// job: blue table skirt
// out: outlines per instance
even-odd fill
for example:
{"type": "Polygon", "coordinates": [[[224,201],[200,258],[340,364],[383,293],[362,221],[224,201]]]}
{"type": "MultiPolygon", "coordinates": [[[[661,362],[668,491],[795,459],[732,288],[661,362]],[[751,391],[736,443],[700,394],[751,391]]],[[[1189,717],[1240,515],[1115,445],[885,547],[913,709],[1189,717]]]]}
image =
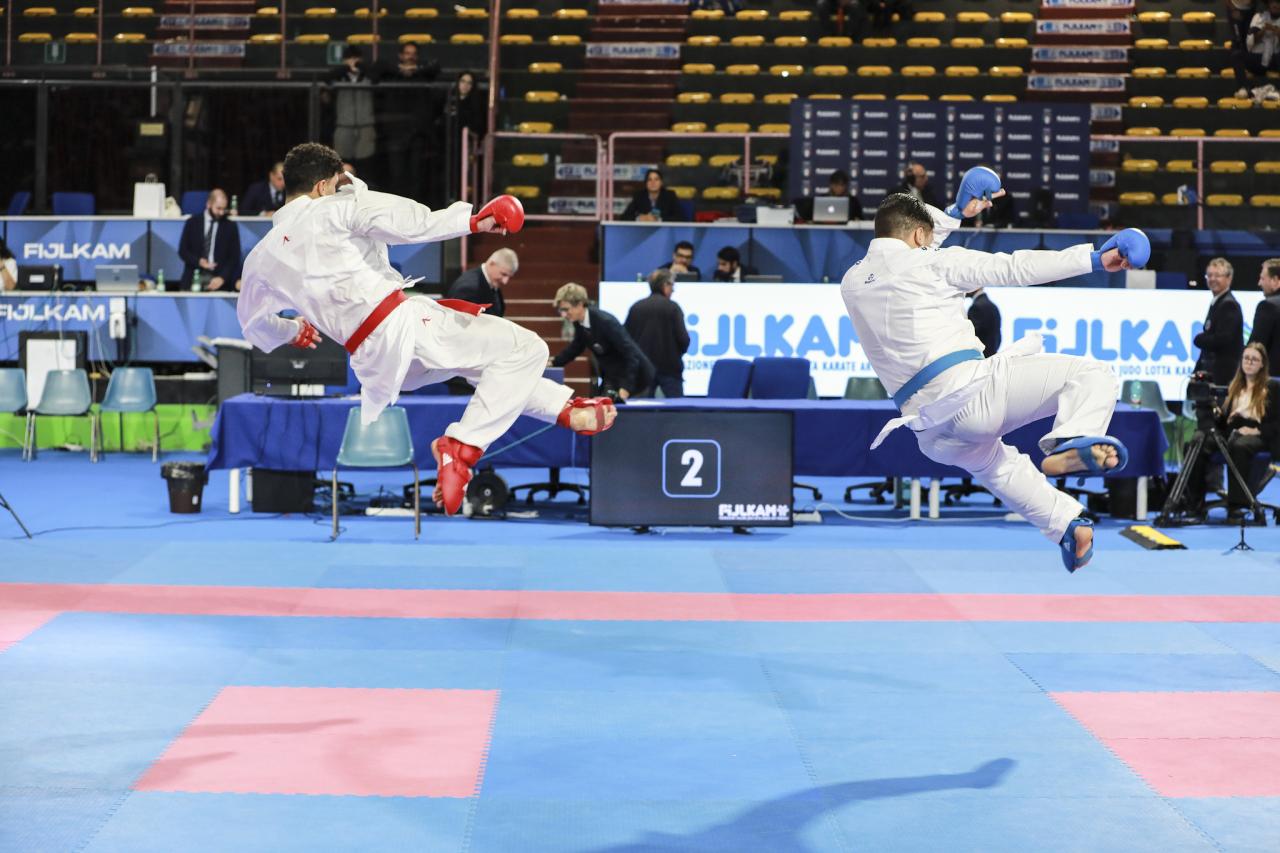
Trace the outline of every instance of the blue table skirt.
{"type": "MultiPolygon", "coordinates": [[[[801,400],[794,401],[678,399],[634,404],[678,410],[783,410],[795,413],[794,455],[796,476],[859,476],[964,477],[960,469],[935,463],[920,453],[914,435],[906,428],[895,431],[877,450],[868,451],[871,440],[897,411],[889,401],[801,400]]],[[[287,399],[244,394],[226,401],[218,412],[208,464],[210,468],[258,467],[277,470],[324,470],[332,468],[338,452],[349,408],[359,404],[357,398],[287,399]]],[[[508,451],[496,451],[546,426],[543,422],[524,417],[490,448],[496,467],[588,467],[590,440],[560,428],[552,428],[508,451]]],[[[1166,440],[1156,413],[1119,404],[1110,431],[1130,448],[1129,476],[1163,475],[1166,440]]],[[[430,443],[460,416],[469,397],[403,397],[399,403],[407,411],[420,465],[431,465],[430,443]]],[[[1051,428],[1049,418],[1016,430],[1006,440],[1039,462],[1038,439],[1051,428]]]]}

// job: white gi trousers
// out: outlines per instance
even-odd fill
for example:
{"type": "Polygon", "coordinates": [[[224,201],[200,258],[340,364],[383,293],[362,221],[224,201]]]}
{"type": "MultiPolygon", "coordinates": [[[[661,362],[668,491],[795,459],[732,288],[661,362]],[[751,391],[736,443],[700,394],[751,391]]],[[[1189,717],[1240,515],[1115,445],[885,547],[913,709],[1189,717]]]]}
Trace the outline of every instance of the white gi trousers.
{"type": "Polygon", "coordinates": [[[1062,539],[1071,520],[1080,514],[1084,505],[1054,487],[1029,457],[1000,440],[1011,430],[1054,414],[1053,429],[1039,440],[1040,450],[1048,455],[1059,438],[1105,435],[1118,396],[1118,383],[1110,369],[1099,363],[1070,355],[1042,354],[996,360],[986,385],[950,421],[916,433],[921,452],[934,461],[963,468],[1008,507],[1028,520],[1055,544],[1062,539]]]}
{"type": "Polygon", "coordinates": [[[504,434],[522,413],[553,424],[574,392],[567,386],[542,378],[549,356],[548,346],[535,333],[505,319],[482,314],[474,316],[445,307],[425,298],[413,298],[395,310],[409,313],[415,320],[413,352],[402,387],[405,392],[460,375],[476,388],[460,421],[450,424],[444,434],[461,442],[484,449],[504,434]]]}

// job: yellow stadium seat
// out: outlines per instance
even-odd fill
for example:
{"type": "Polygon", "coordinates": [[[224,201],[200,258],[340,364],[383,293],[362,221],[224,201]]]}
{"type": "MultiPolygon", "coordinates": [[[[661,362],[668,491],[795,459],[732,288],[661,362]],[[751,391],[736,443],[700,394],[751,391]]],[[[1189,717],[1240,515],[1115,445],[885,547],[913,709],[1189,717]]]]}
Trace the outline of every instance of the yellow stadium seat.
{"type": "Polygon", "coordinates": [[[484,36],[477,33],[455,33],[450,36],[449,43],[455,45],[475,45],[484,43],[484,36]]]}
{"type": "Polygon", "coordinates": [[[716,69],[714,65],[709,63],[685,63],[682,67],[682,73],[688,75],[710,75],[715,73],[716,69]]]}
{"type": "MultiPolygon", "coordinates": [[[[366,19],[372,17],[372,10],[367,7],[362,7],[355,10],[355,15],[357,18],[366,19]]],[[[381,18],[386,17],[389,13],[385,7],[380,8],[378,17],[381,18]]]]}
{"type": "Polygon", "coordinates": [[[754,159],[758,162],[772,165],[776,165],[778,161],[778,154],[759,154],[754,159]]]}
{"type": "Polygon", "coordinates": [[[18,36],[19,43],[46,43],[52,41],[52,34],[45,32],[25,32],[18,36]]]}
{"type": "Polygon", "coordinates": [[[916,49],[934,49],[941,46],[941,41],[936,37],[912,37],[907,40],[907,46],[916,49]]]}
{"type": "Polygon", "coordinates": [[[781,189],[774,187],[751,187],[747,192],[747,196],[752,197],[777,200],[781,198],[781,189]]]}
{"type": "Polygon", "coordinates": [[[686,43],[692,46],[699,46],[706,47],[719,45],[721,41],[721,37],[717,35],[697,35],[686,38],[686,43]]]}
{"type": "Polygon", "coordinates": [[[1161,132],[1159,128],[1153,127],[1130,127],[1125,132],[1125,136],[1160,136],[1161,132]]]}
{"type": "Polygon", "coordinates": [[[1029,24],[1034,22],[1035,18],[1031,12],[1007,11],[1000,14],[1000,22],[1008,24],[1029,24]]]}
{"type": "Polygon", "coordinates": [[[556,10],[553,16],[558,19],[582,20],[588,18],[588,10],[581,8],[563,8],[556,10]]]}
{"type": "Polygon", "coordinates": [[[764,36],[760,35],[741,35],[737,36],[733,36],[730,41],[731,45],[737,47],[759,47],[764,45],[765,41],[764,36]]]}
{"type": "Polygon", "coordinates": [[[1250,205],[1257,207],[1280,207],[1280,195],[1272,194],[1259,194],[1250,196],[1250,205]]]}
{"type": "MultiPolygon", "coordinates": [[[[146,41],[146,36],[144,33],[132,32],[117,32],[114,37],[114,41],[118,43],[127,43],[131,44],[142,43],[146,41]]],[[[278,39],[280,34],[276,34],[278,39]]]]}
{"type": "Polygon", "coordinates": [[[843,100],[843,95],[836,93],[812,93],[807,97],[812,100],[843,100]]]}
{"type": "Polygon", "coordinates": [[[304,13],[304,17],[309,18],[331,18],[336,16],[337,12],[336,7],[310,7],[305,9],[304,13]]]}
{"type": "Polygon", "coordinates": [[[787,92],[785,93],[769,93],[764,95],[763,100],[764,104],[777,105],[786,105],[799,96],[795,93],[787,92]]]}
{"type": "Polygon", "coordinates": [[[740,160],[740,155],[732,154],[721,154],[717,155],[712,155],[708,160],[708,165],[714,168],[722,168],[737,164],[740,160]]]}
{"type": "Polygon", "coordinates": [[[77,7],[73,13],[75,17],[84,18],[89,18],[96,17],[97,13],[96,7],[77,7]]]}
{"type": "Polygon", "coordinates": [[[535,199],[539,197],[541,193],[540,188],[535,185],[507,185],[504,189],[504,193],[523,199],[535,199]]]}
{"type": "Polygon", "coordinates": [[[702,192],[702,198],[706,200],[717,201],[730,201],[738,199],[740,195],[739,187],[733,186],[725,187],[707,187],[702,192]]]}
{"type": "Polygon", "coordinates": [[[1216,174],[1242,174],[1246,172],[1248,167],[1245,161],[1239,160],[1220,160],[1210,162],[1210,172],[1216,174]]]}
{"type": "Polygon", "coordinates": [[[1207,108],[1209,104],[1208,98],[1201,96],[1182,96],[1174,98],[1173,106],[1177,108],[1207,108]]]}
{"type": "Polygon", "coordinates": [[[928,95],[916,93],[903,93],[895,96],[895,100],[904,101],[929,101],[929,96],[928,95]]]}
{"type": "Polygon", "coordinates": [[[1181,19],[1183,23],[1190,24],[1213,24],[1216,18],[1215,13],[1207,11],[1187,11],[1182,14],[1181,19]]]}
{"type": "Polygon", "coordinates": [[[559,92],[548,90],[531,90],[526,92],[525,97],[526,102],[540,103],[555,102],[559,101],[561,97],[559,92]]]}
{"type": "Polygon", "coordinates": [[[841,77],[849,75],[849,68],[845,65],[836,65],[818,65],[813,68],[813,73],[816,76],[829,77],[841,77]]]}
{"type": "Polygon", "coordinates": [[[937,74],[936,70],[933,66],[925,65],[911,65],[900,68],[901,75],[905,77],[931,77],[937,74]]]}
{"type": "Polygon", "coordinates": [[[775,76],[786,77],[799,76],[803,74],[804,70],[803,66],[794,64],[778,64],[770,66],[769,70],[771,75],[775,76]]]}
{"type": "Polygon", "coordinates": [[[439,11],[433,7],[414,7],[406,10],[405,15],[406,19],[434,19],[438,17],[439,11]]]}
{"type": "Polygon", "coordinates": [[[1119,203],[1122,205],[1151,205],[1156,203],[1156,197],[1153,192],[1124,192],[1119,194],[1119,203]]]}
{"type": "Polygon", "coordinates": [[[762,123],[757,128],[757,132],[762,133],[772,133],[789,134],[790,130],[790,123],[762,123]]]}
{"type": "Polygon", "coordinates": [[[964,94],[945,94],[940,96],[939,100],[950,102],[972,102],[974,99],[972,95],[964,94]]]}
{"type": "Polygon", "coordinates": [[[848,48],[852,46],[852,39],[847,36],[824,36],[819,38],[818,43],[819,47],[830,48],[848,48]]]}
{"type": "Polygon", "coordinates": [[[664,164],[669,167],[676,168],[691,168],[701,166],[703,159],[702,155],[694,153],[681,153],[679,154],[671,154],[666,157],[664,164]]]}
{"type": "Polygon", "coordinates": [[[756,94],[748,92],[730,92],[721,94],[719,99],[721,103],[732,104],[752,104],[756,99],[756,94]]]}
{"type": "Polygon", "coordinates": [[[1204,128],[1183,128],[1173,128],[1168,135],[1174,137],[1181,137],[1195,138],[1207,136],[1204,128]]]}
{"type": "Polygon", "coordinates": [[[1140,38],[1135,40],[1134,47],[1140,49],[1167,49],[1169,46],[1169,41],[1164,38],[1140,38]]]}
{"type": "Polygon", "coordinates": [[[672,132],[681,133],[703,133],[707,131],[707,123],[699,121],[687,121],[674,123],[671,127],[672,132]]]}
{"type": "Polygon", "coordinates": [[[543,153],[521,153],[513,156],[512,164],[516,167],[524,168],[543,167],[547,165],[549,161],[548,155],[543,153]]]}
{"type": "Polygon", "coordinates": [[[281,14],[279,8],[274,6],[259,7],[254,14],[258,17],[277,17],[281,14]]]}
{"type": "Polygon", "coordinates": [[[672,186],[670,188],[677,198],[683,200],[693,200],[696,196],[696,188],[692,186],[682,185],[672,186]]]}
{"type": "Polygon", "coordinates": [[[858,67],[856,72],[857,76],[866,77],[884,77],[891,76],[893,72],[889,66],[881,65],[865,65],[858,67]]]}
{"type": "Polygon", "coordinates": [[[976,37],[956,37],[951,39],[950,44],[952,48],[982,48],[985,44],[984,38],[976,37]]]}
{"type": "Polygon", "coordinates": [[[252,44],[279,44],[284,39],[280,33],[267,33],[263,34],[254,34],[250,36],[249,41],[252,44]]]}
{"type": "Polygon", "coordinates": [[[768,11],[763,9],[744,9],[735,13],[735,19],[741,21],[763,21],[768,19],[768,11]]]}
{"type": "Polygon", "coordinates": [[[721,122],[714,125],[714,132],[719,133],[744,134],[750,132],[751,128],[750,124],[745,122],[721,122]]]}
{"type": "Polygon", "coordinates": [[[1160,198],[1163,205],[1168,206],[1178,206],[1183,204],[1182,200],[1176,192],[1162,194],[1160,198]]]}
{"type": "Polygon", "coordinates": [[[1010,94],[985,94],[982,99],[984,102],[1003,103],[1011,103],[1017,101],[1017,96],[1010,94]]]}
{"type": "Polygon", "coordinates": [[[1259,174],[1280,174],[1280,161],[1258,161],[1253,168],[1259,174]]]}
{"type": "Polygon", "coordinates": [[[914,13],[913,18],[914,23],[942,23],[947,19],[944,13],[936,11],[923,11],[914,13]]]}
{"type": "Polygon", "coordinates": [[[91,44],[96,43],[98,39],[96,33],[84,32],[70,32],[65,35],[64,39],[69,44],[91,44]]]}
{"type": "Polygon", "coordinates": [[[1185,51],[1208,50],[1212,49],[1213,45],[1212,41],[1208,39],[1184,39],[1179,41],[1179,48],[1185,51]]]}
{"type": "Polygon", "coordinates": [[[1130,107],[1141,108],[1155,108],[1162,107],[1164,103],[1164,99],[1159,96],[1135,96],[1128,99],[1128,104],[1130,107]]]}
{"type": "Polygon", "coordinates": [[[1178,160],[1170,160],[1165,165],[1165,170],[1171,173],[1193,173],[1197,171],[1195,161],[1187,159],[1180,159],[1178,160]]]}
{"type": "Polygon", "coordinates": [[[805,36],[795,36],[789,35],[787,36],[779,36],[774,39],[773,44],[779,47],[806,47],[809,39],[805,36]]]}
{"type": "Polygon", "coordinates": [[[1159,66],[1145,66],[1133,68],[1131,73],[1134,78],[1163,78],[1167,76],[1167,69],[1159,66]]]}
{"type": "Polygon", "coordinates": [[[862,46],[871,48],[886,47],[895,47],[897,44],[897,39],[893,37],[867,37],[862,40],[862,46]]]}
{"type": "Polygon", "coordinates": [[[809,10],[786,10],[779,14],[779,20],[786,21],[810,21],[813,13],[809,10]]]}
{"type": "Polygon", "coordinates": [[[1259,130],[1258,137],[1261,138],[1280,138],[1280,129],[1274,128],[1259,130]]]}
{"type": "Polygon", "coordinates": [[[963,11],[956,14],[956,21],[959,23],[977,23],[982,24],[989,23],[991,19],[990,15],[984,11],[963,11]]]}
{"type": "Polygon", "coordinates": [[[1171,14],[1166,11],[1145,11],[1138,14],[1138,21],[1142,23],[1168,23],[1171,19],[1171,14]]]}
{"type": "Polygon", "coordinates": [[[574,46],[582,44],[582,37],[577,34],[557,34],[549,36],[548,44],[554,46],[574,46]]]}
{"type": "Polygon", "coordinates": [[[979,69],[975,66],[969,66],[958,65],[954,66],[948,66],[945,70],[945,76],[950,77],[977,77],[980,73],[979,69]]]}
{"type": "Polygon", "coordinates": [[[549,133],[553,131],[554,127],[551,122],[543,121],[522,121],[517,126],[517,131],[521,133],[534,134],[549,133]]]}
{"type": "Polygon", "coordinates": [[[688,91],[677,94],[677,102],[682,103],[705,104],[711,101],[711,93],[702,91],[688,91]]]}
{"type": "Polygon", "coordinates": [[[1208,79],[1211,75],[1210,70],[1206,67],[1185,66],[1179,68],[1174,72],[1177,79],[1208,79]]]}
{"type": "Polygon", "coordinates": [[[130,6],[123,9],[121,14],[125,17],[130,18],[138,18],[153,17],[155,14],[154,8],[149,6],[140,6],[134,7],[130,6]]]}
{"type": "Polygon", "coordinates": [[[995,40],[994,45],[997,48],[1014,48],[1019,49],[1028,47],[1028,40],[1023,37],[1000,37],[995,40]]]}
{"type": "Polygon", "coordinates": [[[499,43],[502,45],[528,45],[533,43],[533,39],[532,35],[526,34],[504,34],[500,36],[499,43]]]}
{"type": "Polygon", "coordinates": [[[1209,194],[1205,199],[1206,205],[1212,207],[1235,207],[1243,205],[1244,199],[1243,195],[1231,193],[1220,193],[1216,194],[1209,194]]]}
{"type": "Polygon", "coordinates": [[[725,12],[721,9],[699,9],[692,11],[690,18],[697,20],[717,20],[725,18],[725,12]]]}
{"type": "Polygon", "coordinates": [[[751,76],[760,73],[760,65],[752,63],[744,63],[742,64],[732,64],[726,67],[725,72],[730,75],[741,76],[751,76]]]}
{"type": "Polygon", "coordinates": [[[1253,101],[1248,98],[1222,97],[1217,102],[1217,107],[1224,109],[1249,109],[1253,107],[1253,101]]]}
{"type": "Polygon", "coordinates": [[[885,94],[877,93],[860,93],[852,95],[852,100],[859,101],[882,101],[887,100],[887,96],[885,94]]]}
{"type": "Polygon", "coordinates": [[[530,63],[527,70],[531,73],[560,73],[563,69],[563,65],[559,62],[551,62],[546,61],[542,62],[536,62],[530,63]]]}
{"type": "Polygon", "coordinates": [[[1248,138],[1251,134],[1247,129],[1239,128],[1219,128],[1214,131],[1213,136],[1220,138],[1248,138]]]}
{"type": "Polygon", "coordinates": [[[399,36],[398,41],[401,44],[409,43],[420,44],[427,44],[431,43],[435,40],[432,35],[428,33],[407,33],[399,36]]]}
{"type": "Polygon", "coordinates": [[[539,17],[539,11],[535,8],[518,7],[508,9],[505,16],[512,19],[533,19],[539,17]]]}
{"type": "Polygon", "coordinates": [[[296,44],[313,45],[318,45],[327,44],[330,40],[329,34],[300,34],[296,40],[296,44]]]}
{"type": "Polygon", "coordinates": [[[992,66],[989,70],[990,76],[997,77],[1016,77],[1025,75],[1024,69],[1020,66],[992,66]]]}
{"type": "Polygon", "coordinates": [[[1126,172],[1141,173],[1148,173],[1155,172],[1158,167],[1157,161],[1153,159],[1141,159],[1135,158],[1125,160],[1122,164],[1122,171],[1126,172]]]}
{"type": "Polygon", "coordinates": [[[360,45],[371,45],[375,43],[375,39],[373,33],[358,33],[347,36],[347,41],[349,44],[360,45]]]}
{"type": "Polygon", "coordinates": [[[488,17],[488,10],[485,8],[456,8],[456,14],[459,19],[484,19],[488,17]]]}

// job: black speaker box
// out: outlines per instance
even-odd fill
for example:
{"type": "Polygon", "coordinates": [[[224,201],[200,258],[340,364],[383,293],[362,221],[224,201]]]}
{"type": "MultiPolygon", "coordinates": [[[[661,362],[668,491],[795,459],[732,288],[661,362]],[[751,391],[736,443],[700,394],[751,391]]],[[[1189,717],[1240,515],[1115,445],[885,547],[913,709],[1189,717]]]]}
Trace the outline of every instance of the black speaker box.
{"type": "Polygon", "coordinates": [[[311,512],[314,507],[315,473],[311,471],[280,471],[254,468],[252,473],[253,481],[252,507],[254,512],[269,513],[300,513],[311,512]]]}

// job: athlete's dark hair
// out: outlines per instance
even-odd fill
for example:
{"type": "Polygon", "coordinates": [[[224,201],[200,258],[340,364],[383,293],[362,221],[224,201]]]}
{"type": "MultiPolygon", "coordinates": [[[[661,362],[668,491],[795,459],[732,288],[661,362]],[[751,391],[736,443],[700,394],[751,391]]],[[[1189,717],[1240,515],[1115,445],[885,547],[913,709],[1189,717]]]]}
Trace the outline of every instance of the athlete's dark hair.
{"type": "Polygon", "coordinates": [[[317,182],[329,179],[343,171],[343,161],[336,151],[329,147],[318,143],[310,142],[294,146],[288,153],[284,162],[284,178],[286,195],[291,196],[309,193],[317,182]]]}
{"type": "Polygon", "coordinates": [[[888,195],[878,208],[874,222],[874,237],[893,237],[904,238],[919,226],[933,230],[933,220],[926,207],[919,199],[907,193],[893,193],[888,195]]]}

